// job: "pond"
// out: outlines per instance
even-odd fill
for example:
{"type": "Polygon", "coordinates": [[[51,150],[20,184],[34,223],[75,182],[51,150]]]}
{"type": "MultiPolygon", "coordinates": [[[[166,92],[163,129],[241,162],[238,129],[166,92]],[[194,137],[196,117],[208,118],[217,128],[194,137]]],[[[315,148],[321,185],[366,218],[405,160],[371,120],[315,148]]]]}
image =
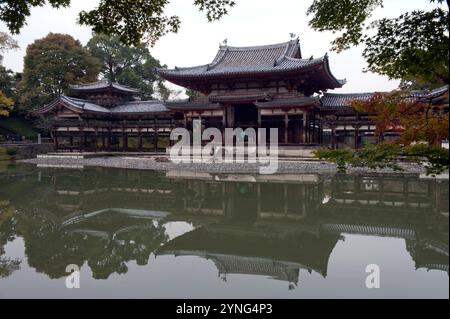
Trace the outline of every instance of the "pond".
{"type": "Polygon", "coordinates": [[[413,175],[390,174],[281,176],[263,181],[251,176],[215,176],[116,169],[98,168],[73,169],[41,168],[30,165],[15,165],[0,170],[0,298],[422,298],[449,298],[448,214],[449,180],[428,179],[413,175]],[[67,265],[79,266],[80,289],[66,288],[67,265]]]}

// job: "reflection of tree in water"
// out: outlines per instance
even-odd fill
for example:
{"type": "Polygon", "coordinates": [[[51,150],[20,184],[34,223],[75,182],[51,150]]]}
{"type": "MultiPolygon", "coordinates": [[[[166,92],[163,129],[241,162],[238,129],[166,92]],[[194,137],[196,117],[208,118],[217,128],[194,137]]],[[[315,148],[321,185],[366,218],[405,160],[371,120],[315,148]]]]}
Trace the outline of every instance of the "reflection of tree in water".
{"type": "Polygon", "coordinates": [[[99,237],[87,235],[83,235],[85,240],[89,241],[89,245],[84,245],[86,259],[95,279],[106,279],[113,273],[123,274],[128,271],[127,262],[134,261],[140,266],[147,265],[151,253],[159,247],[163,243],[167,241],[168,237],[165,233],[165,228],[159,225],[155,225],[151,222],[147,222],[142,225],[131,227],[107,237],[99,237]]]}
{"type": "Polygon", "coordinates": [[[0,257],[0,278],[5,278],[9,276],[15,271],[20,269],[21,260],[17,259],[12,259],[8,258],[0,257]]]}
{"type": "MultiPolygon", "coordinates": [[[[65,228],[50,214],[31,212],[20,214],[20,225],[19,232],[24,238],[26,244],[25,249],[29,265],[38,271],[45,273],[51,278],[58,278],[66,276],[65,270],[67,265],[75,264],[81,267],[86,260],[93,273],[93,277],[97,279],[105,279],[114,273],[122,274],[128,272],[127,262],[135,260],[140,265],[147,264],[150,254],[164,242],[168,239],[163,226],[154,224],[151,220],[143,223],[140,219],[127,218],[128,223],[133,222],[135,226],[129,226],[122,230],[117,232],[101,230],[92,230],[96,224],[95,220],[89,222],[89,230],[81,229],[65,228]]],[[[112,225],[118,226],[117,220],[111,221],[112,225]]],[[[101,229],[102,221],[98,221],[101,229]]]]}
{"type": "Polygon", "coordinates": [[[15,271],[20,269],[21,260],[8,258],[1,256],[5,253],[4,246],[15,238],[14,231],[16,220],[14,219],[15,209],[10,205],[9,201],[0,200],[0,278],[5,278],[11,275],[15,271]]]}

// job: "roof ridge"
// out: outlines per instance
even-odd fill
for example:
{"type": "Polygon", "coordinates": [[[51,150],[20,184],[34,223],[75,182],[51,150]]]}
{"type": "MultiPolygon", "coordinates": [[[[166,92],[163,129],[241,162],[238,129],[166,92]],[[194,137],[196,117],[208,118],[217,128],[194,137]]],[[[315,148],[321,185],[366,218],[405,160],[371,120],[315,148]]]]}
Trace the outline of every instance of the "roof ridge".
{"type": "Polygon", "coordinates": [[[154,104],[158,103],[162,103],[165,101],[155,100],[139,100],[135,101],[129,101],[122,104],[121,105],[135,104],[144,103],[150,103],[154,104]]]}
{"type": "Polygon", "coordinates": [[[354,95],[366,95],[370,94],[383,93],[381,92],[367,92],[351,93],[333,93],[325,92],[324,95],[333,96],[337,96],[354,95]]]}
{"type": "Polygon", "coordinates": [[[285,50],[284,51],[279,58],[275,60],[274,67],[278,65],[286,58],[287,58],[287,55],[291,46],[292,41],[290,41],[288,45],[287,43],[285,50]]]}
{"type": "Polygon", "coordinates": [[[229,48],[228,47],[224,47],[224,48],[225,49],[221,48],[220,49],[213,61],[213,62],[207,65],[207,70],[211,70],[212,69],[218,65],[223,61],[226,56],[227,52],[229,52],[229,48]],[[221,55],[218,59],[218,57],[221,52],[221,55]]]}
{"type": "Polygon", "coordinates": [[[314,59],[308,58],[302,58],[300,59],[287,56],[286,55],[286,59],[294,62],[301,61],[310,61],[323,62],[325,60],[325,56],[322,56],[318,58],[312,58],[314,59]]]}
{"type": "Polygon", "coordinates": [[[89,104],[89,101],[85,100],[74,100],[72,99],[74,98],[70,97],[64,95],[62,95],[58,98],[68,101],[70,103],[72,103],[81,107],[83,107],[86,103],[87,101],[89,104]]]}
{"type": "Polygon", "coordinates": [[[205,65],[201,65],[189,67],[179,67],[175,66],[174,69],[162,68],[157,68],[158,71],[165,71],[182,70],[187,70],[199,68],[204,67],[206,67],[210,64],[203,64],[205,65]]]}
{"type": "Polygon", "coordinates": [[[229,45],[223,46],[221,44],[220,49],[226,48],[231,51],[247,51],[259,49],[261,50],[265,49],[276,48],[284,46],[288,46],[289,47],[294,41],[295,43],[299,42],[299,38],[296,38],[296,39],[285,42],[278,43],[265,45],[244,46],[227,46],[229,45]]]}
{"type": "Polygon", "coordinates": [[[88,86],[100,83],[111,83],[110,81],[106,79],[101,79],[103,80],[99,80],[94,82],[86,83],[74,84],[70,84],[69,87],[77,87],[88,86]]]}
{"type": "Polygon", "coordinates": [[[121,84],[118,82],[107,81],[111,84],[110,85],[118,84],[117,85],[127,88],[134,89],[135,89],[135,88],[129,85],[121,84]]]}

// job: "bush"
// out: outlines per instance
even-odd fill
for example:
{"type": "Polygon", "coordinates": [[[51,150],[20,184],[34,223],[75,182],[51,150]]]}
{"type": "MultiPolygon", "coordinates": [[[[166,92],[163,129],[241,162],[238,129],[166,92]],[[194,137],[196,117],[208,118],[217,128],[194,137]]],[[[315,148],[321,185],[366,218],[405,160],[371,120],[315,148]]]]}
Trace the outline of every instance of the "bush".
{"type": "Polygon", "coordinates": [[[336,163],[339,172],[346,172],[347,166],[359,167],[363,167],[371,169],[377,169],[390,168],[394,170],[403,170],[398,164],[398,159],[403,158],[423,166],[426,170],[428,175],[436,175],[445,172],[449,167],[449,150],[439,146],[424,144],[419,144],[407,146],[402,146],[394,143],[382,142],[375,145],[365,145],[362,149],[355,150],[347,148],[337,149],[319,149],[314,152],[315,157],[321,159],[336,163]]]}
{"type": "Polygon", "coordinates": [[[17,155],[17,149],[12,148],[8,148],[6,151],[6,152],[9,156],[13,156],[17,155]]]}

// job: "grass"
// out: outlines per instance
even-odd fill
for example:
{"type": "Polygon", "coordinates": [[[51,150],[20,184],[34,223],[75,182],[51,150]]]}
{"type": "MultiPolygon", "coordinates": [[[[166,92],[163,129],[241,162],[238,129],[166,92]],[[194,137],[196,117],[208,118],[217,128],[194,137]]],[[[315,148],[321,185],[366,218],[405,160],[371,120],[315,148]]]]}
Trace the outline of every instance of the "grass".
{"type": "Polygon", "coordinates": [[[10,160],[10,156],[5,148],[0,147],[0,162],[4,161],[8,161],[10,160]]]}
{"type": "Polygon", "coordinates": [[[37,134],[38,134],[37,130],[34,129],[30,123],[19,117],[12,115],[11,117],[1,118],[0,119],[0,128],[3,128],[7,130],[12,131],[21,136],[25,136],[28,139],[33,139],[37,138],[37,134]]]}

